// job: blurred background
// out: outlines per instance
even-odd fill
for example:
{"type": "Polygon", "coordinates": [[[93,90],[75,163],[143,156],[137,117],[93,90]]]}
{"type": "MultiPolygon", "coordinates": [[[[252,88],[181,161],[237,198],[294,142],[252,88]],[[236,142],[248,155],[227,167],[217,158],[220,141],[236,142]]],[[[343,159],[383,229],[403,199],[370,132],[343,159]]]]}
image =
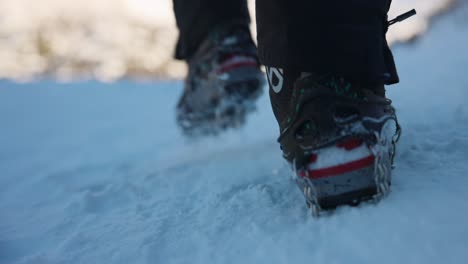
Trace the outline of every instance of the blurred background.
{"type": "MultiPolygon", "coordinates": [[[[0,78],[5,78],[25,81],[40,77],[54,78],[64,81],[79,78],[89,78],[107,81],[128,77],[133,78],[175,78],[184,77],[185,65],[172,59],[177,32],[172,10],[172,0],[61,0],[0,0],[0,78]]],[[[417,9],[418,15],[406,21],[403,26],[389,32],[388,38],[391,43],[406,41],[424,33],[427,29],[431,18],[452,6],[455,0],[394,0],[390,14],[390,18],[413,8],[417,9]]],[[[254,1],[250,0],[248,5],[254,18],[254,1]]],[[[251,25],[255,34],[255,24],[251,25]]]]}
{"type": "Polygon", "coordinates": [[[288,264],[307,263],[393,264],[398,263],[466,263],[468,244],[468,132],[468,7],[466,0],[393,0],[390,19],[415,7],[419,14],[391,27],[388,33],[401,81],[387,89],[399,116],[404,133],[398,147],[391,194],[379,204],[340,208],[330,216],[312,219],[282,157],[277,142],[278,130],[266,89],[244,127],[214,137],[192,140],[183,136],[175,121],[175,106],[183,90],[184,63],[172,60],[177,33],[170,0],[0,0],[0,264],[42,264],[95,263],[150,264],[213,263],[217,264],[248,263],[288,264]]]}

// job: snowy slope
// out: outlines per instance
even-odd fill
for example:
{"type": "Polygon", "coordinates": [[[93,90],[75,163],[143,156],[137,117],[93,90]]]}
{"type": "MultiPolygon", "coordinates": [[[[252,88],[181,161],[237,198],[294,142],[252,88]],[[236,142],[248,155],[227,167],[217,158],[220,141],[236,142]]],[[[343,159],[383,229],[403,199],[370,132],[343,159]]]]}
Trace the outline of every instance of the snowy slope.
{"type": "Polygon", "coordinates": [[[230,132],[220,137],[191,142],[181,137],[174,123],[174,106],[182,87],[180,82],[143,83],[121,82],[113,84],[90,82],[63,84],[45,81],[30,84],[0,83],[0,263],[272,263],[466,263],[468,256],[468,104],[468,77],[465,72],[468,65],[468,28],[465,13],[439,20],[425,37],[413,45],[397,47],[396,52],[402,83],[388,90],[399,112],[404,133],[399,150],[392,194],[377,206],[365,205],[358,208],[341,208],[333,215],[316,219],[310,217],[301,195],[291,180],[290,173],[281,158],[275,139],[277,130],[266,95],[261,98],[258,111],[243,130],[230,132]]]}

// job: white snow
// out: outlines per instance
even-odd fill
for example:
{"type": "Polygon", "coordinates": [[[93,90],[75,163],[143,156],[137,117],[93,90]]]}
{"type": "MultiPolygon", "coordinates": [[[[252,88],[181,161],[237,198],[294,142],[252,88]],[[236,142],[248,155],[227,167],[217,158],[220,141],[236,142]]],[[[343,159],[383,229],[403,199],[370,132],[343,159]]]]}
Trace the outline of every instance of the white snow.
{"type": "Polygon", "coordinates": [[[439,20],[424,38],[411,45],[398,47],[395,52],[402,83],[388,89],[398,109],[403,132],[394,173],[393,192],[380,204],[340,208],[333,215],[312,219],[282,159],[276,142],[277,128],[266,95],[260,99],[258,112],[253,115],[244,129],[213,138],[192,142],[181,136],[174,123],[174,108],[182,87],[182,82],[137,83],[124,81],[112,84],[89,82],[63,84],[47,81],[23,84],[0,81],[0,264],[75,263],[323,263],[466,263],[468,256],[468,78],[466,72],[468,64],[468,29],[465,11],[439,20]]]}
{"type": "Polygon", "coordinates": [[[370,150],[365,143],[361,143],[363,144],[351,150],[344,150],[343,148],[339,148],[335,146],[328,147],[316,152],[317,160],[314,162],[309,164],[308,168],[311,170],[321,169],[331,167],[338,165],[344,164],[359,160],[373,155],[370,150]]]}

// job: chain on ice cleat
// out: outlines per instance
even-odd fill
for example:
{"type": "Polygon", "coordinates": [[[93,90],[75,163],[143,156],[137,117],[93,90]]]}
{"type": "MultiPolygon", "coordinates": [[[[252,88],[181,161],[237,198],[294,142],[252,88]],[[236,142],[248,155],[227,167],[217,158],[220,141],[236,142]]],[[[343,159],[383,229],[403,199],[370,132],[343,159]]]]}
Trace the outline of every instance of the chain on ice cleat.
{"type": "Polygon", "coordinates": [[[339,78],[313,76],[296,81],[291,103],[294,110],[281,126],[282,130],[278,139],[285,159],[292,165],[295,173],[295,180],[313,214],[318,215],[324,211],[331,210],[341,205],[356,205],[363,201],[373,200],[378,201],[390,191],[392,165],[396,144],[400,131],[395,112],[390,100],[381,91],[384,87],[363,87],[358,85],[354,86],[339,78]]]}
{"type": "Polygon", "coordinates": [[[395,152],[395,146],[399,138],[401,130],[395,117],[387,120],[380,131],[365,135],[349,137],[332,146],[315,150],[310,154],[307,166],[296,170],[296,181],[304,196],[313,216],[318,216],[341,205],[348,205],[355,206],[364,201],[379,201],[390,192],[391,174],[395,152]]]}
{"type": "Polygon", "coordinates": [[[185,82],[184,92],[177,106],[177,122],[183,133],[190,136],[216,134],[228,128],[241,126],[244,122],[247,114],[255,110],[255,102],[261,94],[265,79],[260,67],[255,46],[251,38],[247,25],[228,24],[219,26],[202,42],[197,51],[188,62],[189,72],[185,82]]]}

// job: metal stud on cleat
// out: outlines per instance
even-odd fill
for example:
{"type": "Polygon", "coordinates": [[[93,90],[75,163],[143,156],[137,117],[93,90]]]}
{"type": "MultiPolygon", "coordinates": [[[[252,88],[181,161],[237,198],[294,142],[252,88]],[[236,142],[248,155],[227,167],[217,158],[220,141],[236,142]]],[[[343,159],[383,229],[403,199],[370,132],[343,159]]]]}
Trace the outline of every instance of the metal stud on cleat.
{"type": "Polygon", "coordinates": [[[359,137],[351,137],[327,148],[317,150],[308,157],[308,164],[303,168],[296,170],[296,182],[303,192],[307,205],[310,209],[314,217],[320,216],[324,211],[332,210],[338,206],[345,205],[357,206],[364,201],[371,201],[378,202],[390,192],[392,160],[392,156],[394,153],[394,144],[393,137],[388,138],[384,131],[381,133],[375,133],[374,137],[366,137],[370,140],[363,140],[359,137]],[[336,161],[335,165],[323,157],[332,157],[331,161],[336,161]],[[341,160],[336,158],[341,156],[341,160]]]}

